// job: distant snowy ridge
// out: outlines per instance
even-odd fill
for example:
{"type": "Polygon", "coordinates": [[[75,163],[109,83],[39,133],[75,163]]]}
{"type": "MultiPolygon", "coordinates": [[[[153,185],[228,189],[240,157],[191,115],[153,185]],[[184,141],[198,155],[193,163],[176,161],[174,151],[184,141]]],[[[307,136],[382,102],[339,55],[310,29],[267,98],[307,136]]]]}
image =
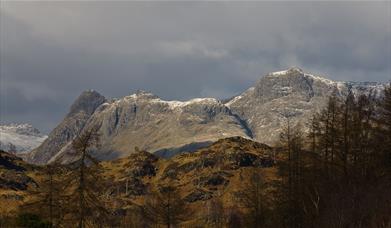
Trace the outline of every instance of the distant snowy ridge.
{"type": "Polygon", "coordinates": [[[0,125],[0,149],[5,151],[17,153],[23,153],[28,152],[39,146],[48,136],[42,134],[35,128],[29,124],[10,124],[8,125],[0,125]]]}

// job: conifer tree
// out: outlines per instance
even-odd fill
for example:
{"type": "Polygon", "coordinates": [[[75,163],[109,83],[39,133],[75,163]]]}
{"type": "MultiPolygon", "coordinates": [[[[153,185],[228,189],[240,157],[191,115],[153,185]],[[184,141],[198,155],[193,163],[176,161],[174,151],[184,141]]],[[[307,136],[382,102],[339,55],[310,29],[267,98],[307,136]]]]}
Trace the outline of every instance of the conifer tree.
{"type": "Polygon", "coordinates": [[[355,99],[353,94],[351,90],[350,89],[343,105],[341,107],[343,113],[341,113],[341,119],[342,127],[341,131],[343,136],[340,141],[340,147],[338,150],[340,156],[339,157],[341,161],[342,159],[343,174],[344,172],[345,178],[348,174],[349,164],[349,158],[351,151],[352,144],[351,143],[351,133],[353,112],[355,104],[355,99]]]}
{"type": "Polygon", "coordinates": [[[304,208],[304,224],[311,227],[340,227],[344,226],[361,227],[386,227],[390,225],[389,213],[391,209],[390,205],[391,199],[389,194],[385,193],[384,189],[388,189],[390,185],[382,177],[382,173],[376,170],[383,170],[384,163],[378,162],[385,160],[381,153],[388,151],[390,147],[386,144],[387,138],[387,112],[385,106],[386,95],[379,106],[381,113],[376,110],[375,101],[376,97],[372,93],[366,94],[359,94],[356,98],[350,90],[348,95],[342,100],[331,97],[327,107],[314,116],[319,117],[319,122],[310,122],[312,128],[309,135],[312,150],[325,151],[313,157],[306,166],[306,172],[302,172],[302,178],[301,187],[304,191],[302,203],[304,208]],[[317,164],[318,157],[322,158],[327,165],[320,168],[317,164]]]}
{"type": "Polygon", "coordinates": [[[391,180],[391,83],[389,83],[386,87],[384,91],[384,96],[380,103],[379,128],[379,143],[381,142],[384,162],[386,167],[388,171],[388,174],[391,180]]]}
{"type": "Polygon", "coordinates": [[[101,198],[103,183],[101,176],[102,168],[98,161],[91,155],[92,150],[97,147],[99,136],[97,133],[97,128],[91,128],[86,131],[75,139],[73,143],[74,152],[77,158],[71,165],[72,169],[68,176],[67,189],[68,193],[67,196],[68,198],[66,203],[68,212],[71,220],[77,223],[77,227],[81,228],[97,226],[99,224],[101,225],[108,221],[108,211],[105,207],[105,205],[101,198]]]}
{"type": "Polygon", "coordinates": [[[269,201],[268,197],[266,195],[266,183],[263,178],[261,174],[258,170],[254,170],[250,175],[249,182],[245,183],[242,190],[236,193],[235,197],[243,209],[244,207],[247,212],[246,217],[250,227],[258,228],[261,227],[265,227],[268,215],[269,201]]]}
{"type": "Polygon", "coordinates": [[[162,225],[168,228],[175,227],[182,222],[187,220],[191,214],[190,210],[183,199],[180,196],[178,191],[175,187],[171,186],[165,186],[160,188],[158,192],[153,192],[150,196],[146,201],[144,207],[144,212],[147,218],[153,223],[157,225],[162,225]]]}
{"type": "Polygon", "coordinates": [[[33,189],[28,191],[32,199],[20,208],[24,211],[28,211],[28,213],[32,213],[38,215],[43,219],[47,221],[50,227],[57,227],[61,225],[64,214],[63,212],[64,200],[64,188],[61,175],[63,171],[59,164],[53,163],[55,164],[50,164],[42,168],[42,175],[37,187],[33,189]]]}
{"type": "Polygon", "coordinates": [[[285,222],[285,226],[292,227],[301,227],[303,222],[303,209],[302,207],[303,203],[302,168],[302,162],[303,144],[304,140],[300,124],[292,126],[288,118],[287,124],[281,133],[281,141],[283,145],[284,153],[288,153],[288,157],[285,162],[280,162],[280,171],[283,178],[280,187],[279,205],[281,210],[281,214],[285,222]]]}
{"type": "Polygon", "coordinates": [[[202,218],[204,221],[205,228],[206,227],[220,228],[224,227],[225,223],[225,217],[224,206],[223,202],[220,198],[216,197],[214,197],[206,203],[206,208],[203,212],[202,214],[202,218]]]}

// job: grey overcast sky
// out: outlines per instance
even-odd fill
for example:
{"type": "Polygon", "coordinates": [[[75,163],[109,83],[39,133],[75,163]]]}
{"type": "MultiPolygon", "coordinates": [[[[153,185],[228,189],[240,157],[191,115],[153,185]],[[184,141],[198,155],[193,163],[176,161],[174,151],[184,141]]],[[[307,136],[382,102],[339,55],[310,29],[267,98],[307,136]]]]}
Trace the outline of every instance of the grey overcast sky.
{"type": "Polygon", "coordinates": [[[83,90],[93,89],[110,98],[128,95],[138,89],[148,90],[165,99],[185,100],[194,97],[210,97],[226,98],[238,94],[255,83],[263,74],[297,66],[308,72],[325,76],[334,80],[373,81],[385,82],[391,79],[391,2],[178,2],[76,2],[23,2],[1,1],[0,29],[1,73],[0,113],[2,123],[17,122],[28,122],[47,133],[63,118],[72,102],[83,90]]]}

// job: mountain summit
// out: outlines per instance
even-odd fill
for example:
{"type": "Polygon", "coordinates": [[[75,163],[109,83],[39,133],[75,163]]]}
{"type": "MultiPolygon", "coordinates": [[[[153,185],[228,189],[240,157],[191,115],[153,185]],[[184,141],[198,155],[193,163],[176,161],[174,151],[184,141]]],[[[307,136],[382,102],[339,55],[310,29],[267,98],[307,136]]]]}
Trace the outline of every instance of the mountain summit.
{"type": "Polygon", "coordinates": [[[346,96],[350,90],[355,94],[370,92],[380,94],[384,88],[384,84],[371,83],[337,82],[318,76],[306,73],[299,68],[295,67],[287,70],[270,73],[260,79],[255,86],[228,101],[226,105],[230,108],[232,112],[239,116],[246,121],[253,134],[254,139],[263,143],[272,144],[278,140],[282,128],[286,123],[289,118],[292,123],[302,122],[303,124],[310,118],[314,111],[321,109],[325,104],[329,96],[334,92],[341,96],[346,96]]]}
{"type": "Polygon", "coordinates": [[[311,116],[314,111],[321,109],[325,105],[329,95],[336,91],[339,96],[345,96],[350,90],[354,93],[364,93],[375,92],[380,93],[384,85],[376,83],[337,82],[321,77],[306,73],[299,68],[295,67],[286,70],[270,73],[261,78],[255,85],[238,96],[232,98],[224,103],[214,98],[197,98],[186,101],[166,101],[151,93],[140,90],[133,94],[119,99],[108,100],[95,91],[89,91],[83,92],[71,107],[63,122],[58,125],[41,146],[32,152],[27,160],[31,162],[42,164],[56,160],[67,162],[73,159],[69,154],[71,143],[74,138],[85,130],[95,126],[99,126],[100,139],[101,147],[95,152],[98,159],[109,160],[124,157],[134,152],[135,147],[152,152],[159,152],[159,154],[171,154],[179,153],[183,150],[192,151],[223,138],[240,136],[271,145],[278,140],[281,130],[288,118],[294,123],[300,122],[305,123],[311,116]]]}
{"type": "Polygon", "coordinates": [[[74,138],[79,134],[96,109],[102,105],[106,101],[105,97],[104,97],[97,92],[92,90],[87,90],[82,93],[75,101],[70,108],[69,113],[65,117],[63,121],[51,132],[48,137],[39,147],[34,150],[28,155],[27,160],[39,164],[43,164],[50,160],[54,156],[65,146],[71,143],[74,138]]]}

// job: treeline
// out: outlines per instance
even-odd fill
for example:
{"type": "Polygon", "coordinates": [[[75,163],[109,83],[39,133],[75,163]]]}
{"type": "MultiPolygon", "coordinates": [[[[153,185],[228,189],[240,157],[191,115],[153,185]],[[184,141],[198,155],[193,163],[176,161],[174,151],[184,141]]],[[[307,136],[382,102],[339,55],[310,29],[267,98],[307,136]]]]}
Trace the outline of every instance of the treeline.
{"type": "Polygon", "coordinates": [[[326,108],[315,114],[308,124],[309,132],[303,132],[301,125],[292,126],[289,121],[281,137],[287,157],[279,166],[282,179],[279,187],[275,213],[280,217],[281,227],[391,227],[391,88],[388,86],[383,97],[379,100],[375,94],[362,94],[356,97],[351,91],[343,100],[335,94],[330,97],[326,108]]]}
{"type": "Polygon", "coordinates": [[[73,145],[76,160],[67,167],[56,164],[47,166],[38,188],[30,192],[30,200],[20,208],[19,216],[2,221],[2,226],[21,227],[201,227],[298,227],[355,227],[391,227],[391,86],[388,86],[381,98],[375,94],[363,94],[356,96],[351,92],[343,98],[334,94],[330,97],[325,108],[313,116],[306,126],[291,123],[289,116],[281,136],[280,146],[276,150],[278,159],[277,166],[278,174],[273,181],[267,181],[259,168],[253,168],[236,192],[232,194],[228,203],[217,193],[200,209],[196,210],[181,198],[180,191],[173,184],[167,183],[148,193],[142,202],[121,206],[122,210],[115,209],[117,200],[104,191],[111,183],[102,177],[103,167],[91,155],[91,151],[99,145],[96,129],[91,129],[76,139],[73,145]]]}

